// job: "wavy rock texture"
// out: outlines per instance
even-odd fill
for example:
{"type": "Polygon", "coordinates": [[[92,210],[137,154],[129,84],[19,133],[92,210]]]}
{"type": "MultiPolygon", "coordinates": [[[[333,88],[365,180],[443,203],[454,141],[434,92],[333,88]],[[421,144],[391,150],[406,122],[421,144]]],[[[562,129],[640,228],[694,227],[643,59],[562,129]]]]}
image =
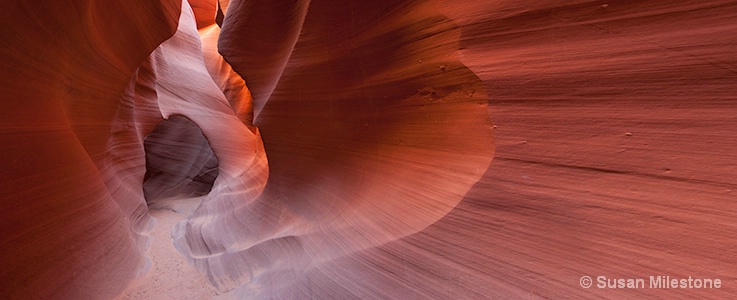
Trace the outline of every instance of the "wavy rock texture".
{"type": "Polygon", "coordinates": [[[439,254],[453,253],[450,266],[468,266],[452,278],[486,278],[461,281],[483,295],[492,297],[599,298],[722,298],[734,292],[736,271],[735,252],[735,177],[737,162],[731,154],[737,147],[733,132],[737,125],[734,89],[737,85],[735,24],[725,21],[734,17],[736,3],[729,1],[688,2],[624,1],[576,1],[564,5],[536,1],[474,2],[442,10],[462,26],[461,60],[488,84],[495,126],[496,155],[489,172],[452,213],[412,240],[397,243],[390,251],[401,253],[397,263],[411,256],[407,244],[439,254]],[[660,275],[720,278],[725,282],[721,290],[655,289],[581,289],[577,281],[584,275],[614,278],[645,278],[660,275]],[[470,222],[478,231],[459,236],[451,229],[470,222]],[[462,250],[457,247],[470,238],[484,241],[465,244],[462,250]],[[451,238],[438,241],[437,235],[451,238]]]}
{"type": "Polygon", "coordinates": [[[174,1],[132,1],[109,3],[93,1],[37,2],[6,1],[0,14],[0,37],[3,41],[0,51],[0,98],[0,133],[1,139],[0,200],[0,299],[80,299],[111,298],[117,294],[140,272],[145,270],[145,249],[147,241],[141,234],[151,225],[141,187],[145,169],[141,134],[148,125],[129,109],[133,102],[121,97],[137,67],[151,51],[175,32],[180,6],[174,1]]]}
{"type": "MultiPolygon", "coordinates": [[[[136,275],[145,272],[146,231],[151,227],[143,192],[146,164],[181,168],[175,160],[211,147],[219,170],[211,191],[191,216],[177,224],[172,233],[175,246],[225,297],[273,299],[353,299],[610,298],[727,299],[737,287],[737,230],[736,175],[737,83],[737,3],[730,1],[473,1],[278,1],[192,1],[188,3],[139,1],[116,5],[78,0],[62,4],[10,2],[1,14],[0,85],[1,183],[0,298],[109,298],[119,294],[136,275]],[[721,289],[583,289],[578,283],[582,275],[613,278],[692,277],[722,279],[721,289]],[[159,159],[145,158],[144,139],[165,119],[175,120],[184,115],[202,131],[198,146],[179,147],[159,159]]],[[[152,138],[162,148],[180,139],[152,138]]]]}
{"type": "MultiPolygon", "coordinates": [[[[175,231],[177,247],[193,259],[221,289],[228,290],[243,285],[244,295],[270,297],[306,272],[336,258],[383,244],[423,229],[450,211],[487,168],[492,155],[491,126],[486,109],[486,95],[479,79],[459,63],[455,53],[460,32],[453,23],[439,15],[420,16],[430,27],[414,26],[405,17],[416,5],[382,4],[376,14],[384,14],[391,26],[374,28],[376,15],[367,15],[358,19],[345,18],[345,12],[320,5],[311,5],[305,17],[307,3],[296,3],[293,8],[263,5],[267,12],[254,12],[244,7],[232,5],[227,10],[223,28],[228,28],[230,18],[242,11],[272,23],[284,10],[298,12],[295,28],[302,27],[303,41],[284,40],[288,62],[271,64],[269,57],[263,58],[264,65],[278,69],[263,71],[280,74],[279,87],[255,84],[245,75],[256,105],[260,105],[254,123],[263,133],[269,159],[270,177],[265,190],[257,199],[234,193],[225,195],[211,194],[189,221],[181,223],[175,231]],[[324,31],[324,20],[341,28],[354,21],[356,28],[320,39],[314,38],[324,31]],[[334,41],[345,40],[346,47],[334,47],[334,41]],[[263,95],[273,90],[267,102],[263,95]],[[362,30],[362,36],[349,37],[362,30]]],[[[292,27],[257,27],[261,19],[250,22],[247,15],[245,28],[264,36],[296,36],[295,32],[282,32],[292,27]]]]}

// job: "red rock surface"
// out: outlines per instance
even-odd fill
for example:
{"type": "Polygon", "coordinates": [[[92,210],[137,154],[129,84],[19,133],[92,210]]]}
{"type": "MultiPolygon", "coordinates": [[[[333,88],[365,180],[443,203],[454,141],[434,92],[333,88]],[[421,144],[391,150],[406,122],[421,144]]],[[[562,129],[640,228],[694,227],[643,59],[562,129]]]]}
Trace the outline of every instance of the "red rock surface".
{"type": "MultiPolygon", "coordinates": [[[[129,1],[122,5],[80,0],[59,4],[10,1],[0,14],[0,140],[0,189],[0,299],[98,299],[145,294],[123,290],[147,271],[146,254],[151,220],[142,190],[147,163],[176,167],[170,160],[145,159],[144,138],[164,119],[181,114],[196,123],[218,160],[218,176],[211,191],[191,214],[175,226],[172,233],[176,249],[226,297],[271,299],[430,298],[459,299],[500,298],[610,298],[726,299],[737,288],[737,226],[736,179],[737,79],[737,4],[733,1],[438,1],[221,1],[222,31],[215,23],[215,1],[183,2],[171,1],[129,1]],[[580,287],[580,277],[643,278],[656,276],[720,278],[720,289],[605,289],[580,287]]],[[[187,157],[204,149],[204,143],[171,151],[171,158],[187,157]]],[[[159,146],[177,142],[178,138],[160,137],[159,146]]],[[[163,206],[179,212],[178,201],[163,206]]]]}
{"type": "Polygon", "coordinates": [[[215,19],[217,12],[217,0],[187,0],[193,11],[198,29],[206,27],[215,24],[215,19]]]}

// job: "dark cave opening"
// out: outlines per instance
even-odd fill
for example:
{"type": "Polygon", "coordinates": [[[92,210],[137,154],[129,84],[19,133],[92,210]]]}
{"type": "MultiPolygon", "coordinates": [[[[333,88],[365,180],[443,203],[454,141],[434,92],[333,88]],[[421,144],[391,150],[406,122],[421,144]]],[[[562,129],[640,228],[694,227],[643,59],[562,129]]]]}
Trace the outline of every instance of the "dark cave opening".
{"type": "Polygon", "coordinates": [[[205,195],[210,192],[219,173],[218,160],[200,127],[188,118],[181,115],[173,115],[159,123],[154,129],[144,140],[145,159],[146,172],[144,177],[143,186],[144,197],[149,205],[161,200],[177,197],[196,197],[205,195]]]}

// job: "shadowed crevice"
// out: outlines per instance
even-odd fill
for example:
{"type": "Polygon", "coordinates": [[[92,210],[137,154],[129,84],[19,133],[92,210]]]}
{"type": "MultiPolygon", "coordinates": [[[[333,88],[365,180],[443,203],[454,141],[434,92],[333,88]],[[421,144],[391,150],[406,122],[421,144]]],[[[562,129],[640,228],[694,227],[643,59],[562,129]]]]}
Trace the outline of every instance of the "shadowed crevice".
{"type": "Polygon", "coordinates": [[[219,173],[218,161],[209,143],[198,126],[187,117],[179,115],[174,115],[167,119],[161,121],[151,133],[145,138],[144,143],[146,162],[146,172],[143,184],[144,197],[149,205],[153,204],[158,200],[174,197],[193,197],[205,195],[210,192],[219,173]]]}

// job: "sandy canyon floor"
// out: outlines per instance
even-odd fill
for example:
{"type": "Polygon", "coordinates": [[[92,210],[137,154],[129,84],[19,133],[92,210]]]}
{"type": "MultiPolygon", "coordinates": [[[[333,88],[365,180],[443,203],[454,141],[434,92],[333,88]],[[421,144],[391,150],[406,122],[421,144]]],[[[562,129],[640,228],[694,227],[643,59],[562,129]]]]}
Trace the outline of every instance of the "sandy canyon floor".
{"type": "Polygon", "coordinates": [[[149,234],[151,243],[146,253],[151,261],[151,268],[145,275],[131,283],[127,290],[116,299],[125,300],[137,300],[200,299],[225,299],[226,295],[218,295],[215,288],[209,283],[205,277],[190,264],[185,259],[174,247],[171,232],[176,223],[186,218],[201,201],[201,198],[191,198],[187,199],[175,199],[169,200],[159,205],[150,207],[150,214],[156,221],[155,225],[149,234]]]}

